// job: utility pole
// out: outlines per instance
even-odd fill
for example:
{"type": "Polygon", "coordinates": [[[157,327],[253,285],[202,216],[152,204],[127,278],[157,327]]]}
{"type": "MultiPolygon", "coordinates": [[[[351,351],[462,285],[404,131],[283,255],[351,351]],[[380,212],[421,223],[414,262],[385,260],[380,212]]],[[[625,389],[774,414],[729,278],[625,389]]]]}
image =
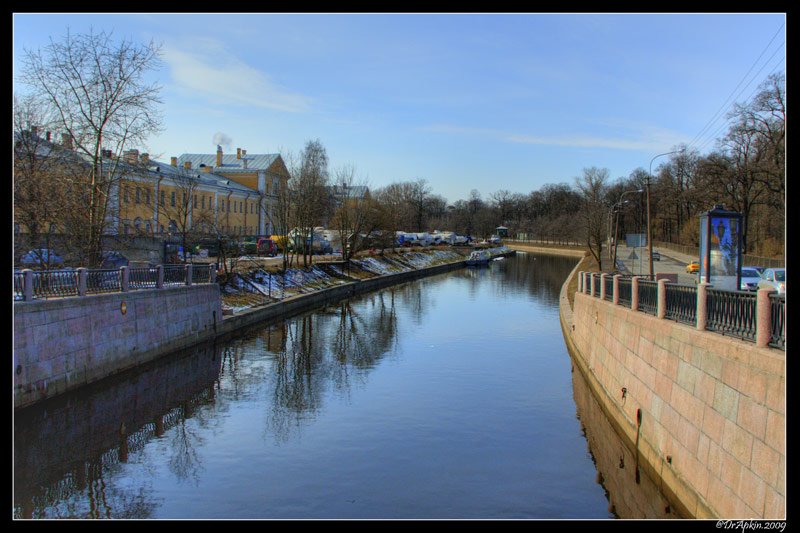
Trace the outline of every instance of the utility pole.
{"type": "Polygon", "coordinates": [[[649,252],[649,279],[654,280],[653,258],[652,243],[652,236],[650,212],[650,180],[652,173],[652,164],[655,159],[662,156],[667,155],[684,152],[686,148],[682,149],[660,154],[657,155],[651,159],[650,166],[646,181],[647,213],[647,236],[649,252]]]}

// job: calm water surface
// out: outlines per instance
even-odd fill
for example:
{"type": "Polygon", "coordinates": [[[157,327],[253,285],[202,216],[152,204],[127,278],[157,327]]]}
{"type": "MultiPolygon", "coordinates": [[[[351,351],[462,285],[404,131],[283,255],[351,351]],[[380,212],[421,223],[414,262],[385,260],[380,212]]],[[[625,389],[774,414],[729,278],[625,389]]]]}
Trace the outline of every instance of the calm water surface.
{"type": "Polygon", "coordinates": [[[558,291],[576,260],[543,255],[522,254],[480,269],[465,269],[393,287],[247,332],[237,339],[176,354],[141,370],[15,414],[14,516],[25,518],[612,518],[607,497],[576,410],[571,364],[558,322],[558,291]]]}

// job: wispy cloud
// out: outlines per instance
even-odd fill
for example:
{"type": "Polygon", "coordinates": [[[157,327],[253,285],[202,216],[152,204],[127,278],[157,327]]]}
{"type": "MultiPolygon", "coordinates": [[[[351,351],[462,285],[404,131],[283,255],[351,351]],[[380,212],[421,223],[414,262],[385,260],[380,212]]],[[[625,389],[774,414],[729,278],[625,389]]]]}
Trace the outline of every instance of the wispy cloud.
{"type": "Polygon", "coordinates": [[[173,80],[181,88],[216,99],[247,105],[294,113],[310,111],[310,97],[289,90],[273,82],[267,74],[246,64],[234,57],[219,43],[211,39],[193,41],[191,51],[174,45],[165,46],[163,57],[171,70],[173,80]]]}
{"type": "Polygon", "coordinates": [[[643,151],[650,151],[668,148],[688,140],[676,132],[663,129],[641,126],[631,127],[627,134],[618,136],[597,136],[581,134],[548,136],[516,133],[487,128],[479,128],[458,126],[446,124],[435,124],[422,127],[426,131],[451,134],[479,136],[493,138],[499,141],[511,143],[582,148],[603,148],[620,150],[643,151]]]}

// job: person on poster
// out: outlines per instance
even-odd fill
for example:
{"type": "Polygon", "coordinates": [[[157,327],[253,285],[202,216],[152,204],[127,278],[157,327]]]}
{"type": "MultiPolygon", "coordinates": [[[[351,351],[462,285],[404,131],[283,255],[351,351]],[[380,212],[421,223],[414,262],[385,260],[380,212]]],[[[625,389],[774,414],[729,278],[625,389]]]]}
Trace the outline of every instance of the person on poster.
{"type": "Polygon", "coordinates": [[[712,234],[712,245],[711,249],[713,274],[720,276],[734,276],[736,259],[733,256],[734,246],[729,224],[730,219],[717,218],[712,220],[712,226],[715,230],[712,234]]]}

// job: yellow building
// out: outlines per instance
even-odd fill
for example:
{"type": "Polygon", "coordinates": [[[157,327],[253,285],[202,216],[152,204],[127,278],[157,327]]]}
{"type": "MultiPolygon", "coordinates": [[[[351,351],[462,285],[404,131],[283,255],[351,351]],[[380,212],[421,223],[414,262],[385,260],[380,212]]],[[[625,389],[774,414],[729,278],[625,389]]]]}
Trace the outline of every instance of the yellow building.
{"type": "Polygon", "coordinates": [[[275,230],[275,216],[279,191],[286,187],[289,175],[280,154],[247,155],[246,151],[238,149],[236,154],[225,155],[219,146],[216,154],[186,154],[172,158],[169,164],[148,159],[148,154],[139,155],[134,149],[125,153],[125,162],[141,171],[127,174],[120,180],[118,195],[120,234],[176,234],[190,231],[202,234],[220,234],[234,236],[272,234],[275,230]]]}

